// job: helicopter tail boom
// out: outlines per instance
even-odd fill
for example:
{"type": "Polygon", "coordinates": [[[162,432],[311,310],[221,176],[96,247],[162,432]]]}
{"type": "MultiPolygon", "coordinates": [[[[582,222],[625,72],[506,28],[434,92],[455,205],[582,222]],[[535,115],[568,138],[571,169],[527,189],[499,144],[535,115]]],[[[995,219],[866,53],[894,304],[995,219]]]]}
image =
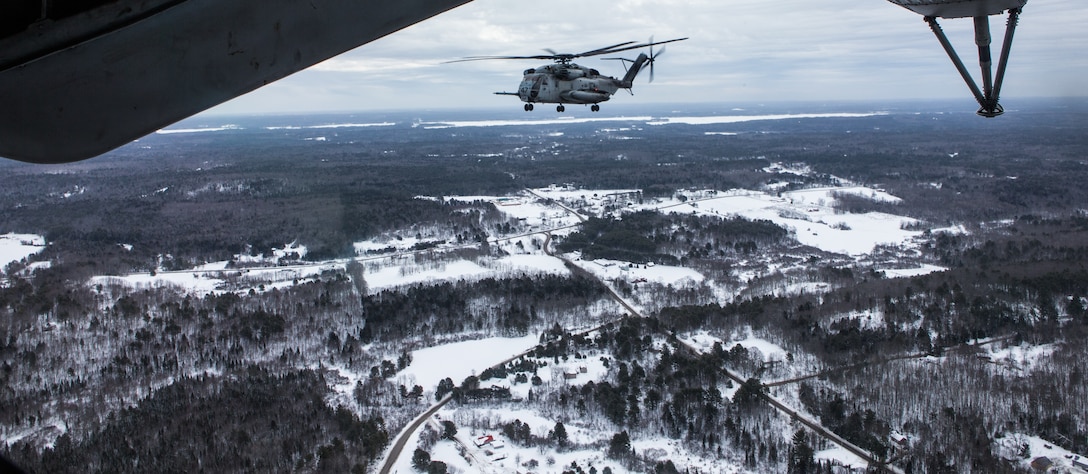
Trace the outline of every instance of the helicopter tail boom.
{"type": "Polygon", "coordinates": [[[650,58],[644,53],[640,53],[638,57],[633,61],[631,66],[621,81],[621,87],[626,88],[632,88],[634,80],[643,67],[650,58]]]}

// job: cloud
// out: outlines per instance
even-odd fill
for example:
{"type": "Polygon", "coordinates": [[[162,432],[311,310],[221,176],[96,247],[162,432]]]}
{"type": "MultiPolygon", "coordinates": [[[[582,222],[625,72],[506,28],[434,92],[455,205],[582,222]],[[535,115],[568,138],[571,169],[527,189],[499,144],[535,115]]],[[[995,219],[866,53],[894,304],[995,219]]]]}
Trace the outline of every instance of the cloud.
{"type": "MultiPolygon", "coordinates": [[[[363,110],[378,107],[468,107],[503,104],[513,99],[492,96],[490,92],[515,89],[525,68],[539,66],[543,61],[493,61],[447,64],[442,62],[474,55],[533,55],[547,48],[562,52],[579,52],[623,41],[691,37],[688,41],[671,44],[657,67],[655,83],[637,85],[634,100],[642,102],[727,102],[759,100],[896,100],[926,98],[964,98],[969,93],[921,16],[883,0],[776,0],[688,1],[646,0],[603,2],[588,0],[553,0],[538,5],[512,0],[476,0],[471,3],[361,47],[213,110],[220,112],[295,112],[313,110],[363,110]],[[395,93],[394,98],[373,96],[377,93],[395,93]]],[[[1088,72],[1088,36],[1081,31],[1088,22],[1088,3],[1081,0],[1030,0],[1024,10],[1011,57],[1003,98],[1086,93],[1076,85],[1088,72]]],[[[972,73],[978,73],[970,19],[941,21],[972,73]]],[[[578,62],[613,75],[623,74],[619,64],[588,57],[578,62]]],[[[1006,19],[991,16],[996,57],[1006,19]]]]}

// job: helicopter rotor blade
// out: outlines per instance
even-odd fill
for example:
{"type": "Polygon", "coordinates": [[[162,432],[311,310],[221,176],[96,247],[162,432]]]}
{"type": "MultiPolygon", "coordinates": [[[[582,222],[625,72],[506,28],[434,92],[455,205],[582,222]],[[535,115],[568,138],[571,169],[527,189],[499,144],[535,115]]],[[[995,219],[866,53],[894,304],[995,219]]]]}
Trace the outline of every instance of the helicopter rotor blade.
{"type": "Polygon", "coordinates": [[[652,69],[652,58],[656,56],[652,50],[653,45],[659,45],[689,39],[685,38],[672,39],[659,42],[655,42],[651,39],[648,43],[636,44],[632,41],[625,42],[576,54],[562,53],[556,53],[554,50],[546,48],[543,50],[551,54],[543,55],[511,56],[470,56],[455,60],[446,61],[442,64],[474,61],[493,60],[551,60],[565,64],[576,58],[601,55],[625,51],[647,47],[651,48],[651,71],[652,69]]]}
{"type": "Polygon", "coordinates": [[[442,62],[444,63],[442,64],[474,61],[493,60],[517,60],[538,59],[540,60],[555,59],[557,56],[549,55],[534,55],[532,56],[475,56],[465,57],[460,59],[442,62]]]}
{"type": "Polygon", "coordinates": [[[585,53],[576,56],[582,57],[585,56],[593,56],[601,54],[606,54],[638,49],[650,46],[663,44],[686,40],[689,38],[683,38],[674,39],[658,42],[645,43],[632,45],[618,48],[619,49],[610,49],[599,52],[593,52],[585,53]]]}
{"type": "Polygon", "coordinates": [[[596,55],[603,54],[610,52],[615,48],[626,46],[635,43],[634,41],[629,41],[609,46],[588,51],[574,55],[580,57],[596,55]]]}

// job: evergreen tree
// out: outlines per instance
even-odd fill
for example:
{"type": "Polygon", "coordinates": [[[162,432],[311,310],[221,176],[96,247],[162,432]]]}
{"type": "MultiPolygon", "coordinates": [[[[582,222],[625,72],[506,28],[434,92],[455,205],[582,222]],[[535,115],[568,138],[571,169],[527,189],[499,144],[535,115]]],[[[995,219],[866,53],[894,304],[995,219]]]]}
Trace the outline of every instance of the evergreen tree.
{"type": "Polygon", "coordinates": [[[814,451],[807,441],[807,437],[803,430],[798,430],[793,437],[792,441],[792,445],[789,451],[788,473],[793,474],[807,474],[816,472],[816,466],[814,458],[814,451]]]}
{"type": "Polygon", "coordinates": [[[457,432],[456,425],[451,421],[447,420],[443,420],[441,424],[443,427],[442,438],[447,439],[453,439],[457,432]]]}
{"type": "Polygon", "coordinates": [[[412,463],[415,468],[421,471],[425,471],[429,466],[431,462],[431,458],[428,452],[427,452],[422,449],[417,448],[414,452],[412,459],[412,463]]]}
{"type": "Polygon", "coordinates": [[[556,443],[559,448],[565,448],[568,442],[568,435],[566,431],[565,426],[561,422],[557,422],[550,436],[552,440],[556,443]]]}
{"type": "Polygon", "coordinates": [[[616,459],[622,459],[629,455],[631,451],[630,438],[626,431],[624,431],[615,434],[610,441],[608,453],[609,457],[616,459]]]}
{"type": "Polygon", "coordinates": [[[439,461],[432,461],[428,467],[427,472],[429,474],[447,474],[448,470],[446,463],[439,461]]]}

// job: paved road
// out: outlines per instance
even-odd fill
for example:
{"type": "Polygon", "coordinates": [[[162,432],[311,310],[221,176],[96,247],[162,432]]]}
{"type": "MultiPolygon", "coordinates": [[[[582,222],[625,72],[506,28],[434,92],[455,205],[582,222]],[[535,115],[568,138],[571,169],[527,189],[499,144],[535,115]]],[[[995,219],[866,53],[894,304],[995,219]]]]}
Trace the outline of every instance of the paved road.
{"type": "Polygon", "coordinates": [[[415,431],[434,414],[451,400],[451,395],[447,394],[440,400],[403,429],[391,448],[378,472],[381,474],[389,474],[399,458],[407,442],[415,431]]]}

